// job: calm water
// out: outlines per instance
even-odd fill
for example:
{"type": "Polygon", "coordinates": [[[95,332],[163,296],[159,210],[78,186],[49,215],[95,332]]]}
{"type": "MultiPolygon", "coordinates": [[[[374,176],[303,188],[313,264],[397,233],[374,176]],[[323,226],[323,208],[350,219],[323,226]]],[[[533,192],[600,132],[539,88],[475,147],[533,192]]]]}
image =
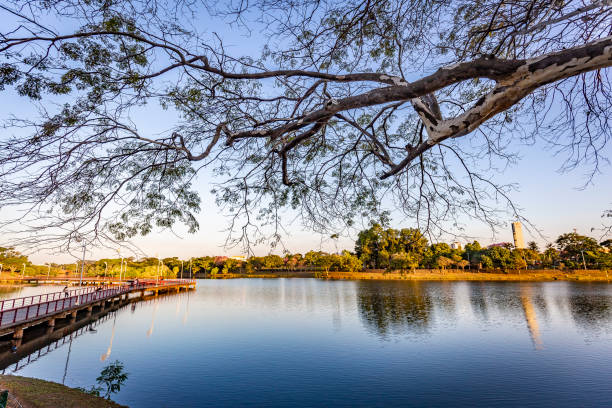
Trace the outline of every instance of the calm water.
{"type": "Polygon", "coordinates": [[[132,407],[261,406],[431,406],[612,406],[612,285],[559,282],[539,283],[318,281],[309,279],[250,280],[199,280],[197,291],[169,296],[123,308],[96,327],[97,332],[86,332],[20,369],[15,374],[43,378],[73,386],[91,387],[103,366],[117,359],[124,363],[130,379],[114,400],[132,407]]]}

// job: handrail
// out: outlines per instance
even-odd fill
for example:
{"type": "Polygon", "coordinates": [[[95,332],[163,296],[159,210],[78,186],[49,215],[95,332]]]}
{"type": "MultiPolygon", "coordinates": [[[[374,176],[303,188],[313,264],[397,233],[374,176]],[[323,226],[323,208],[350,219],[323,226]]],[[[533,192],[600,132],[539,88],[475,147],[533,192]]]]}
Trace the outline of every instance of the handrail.
{"type": "MultiPolygon", "coordinates": [[[[52,292],[44,294],[34,295],[23,297],[0,300],[0,311],[12,309],[24,306],[43,302],[43,297],[45,301],[51,301],[66,297],[66,292],[61,291],[59,292],[52,292]],[[34,300],[38,298],[38,302],[34,300]]],[[[141,282],[168,282],[189,283],[193,281],[189,279],[166,279],[158,281],[154,279],[142,279],[141,282]]],[[[70,294],[82,291],[82,294],[96,290],[99,287],[93,286],[88,286],[84,288],[72,289],[68,289],[69,296],[75,296],[70,294]]],[[[115,283],[125,284],[134,279],[130,279],[125,281],[112,281],[115,283]]]]}
{"type": "MultiPolygon", "coordinates": [[[[0,300],[0,311],[43,302],[43,298],[45,299],[44,301],[55,300],[66,296],[64,290],[59,292],[52,292],[44,294],[33,295],[24,297],[14,298],[0,300]],[[36,303],[35,299],[39,299],[36,303]]],[[[96,289],[96,287],[88,286],[89,287],[67,290],[68,294],[79,292],[85,293],[90,292],[96,289]]]]}
{"type": "MultiPolygon", "coordinates": [[[[160,281],[152,280],[147,280],[138,284],[109,286],[91,287],[91,289],[77,290],[63,297],[52,296],[51,300],[46,299],[38,303],[27,304],[0,311],[0,327],[9,325],[35,318],[44,316],[71,309],[76,306],[81,306],[127,293],[140,290],[168,286],[172,286],[183,283],[190,283],[194,280],[178,279],[160,281]]],[[[64,294],[64,292],[58,292],[57,293],[64,294]]]]}

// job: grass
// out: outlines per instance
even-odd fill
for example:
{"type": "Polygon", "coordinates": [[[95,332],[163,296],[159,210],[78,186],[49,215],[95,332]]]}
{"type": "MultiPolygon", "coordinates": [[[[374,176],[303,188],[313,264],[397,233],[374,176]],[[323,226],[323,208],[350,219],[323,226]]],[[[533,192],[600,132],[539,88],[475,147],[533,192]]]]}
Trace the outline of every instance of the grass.
{"type": "Polygon", "coordinates": [[[109,400],[84,393],[77,389],[72,388],[56,383],[33,378],[7,375],[0,375],[0,389],[8,389],[11,394],[17,398],[24,408],[80,408],[84,407],[91,408],[119,408],[123,406],[109,400]]]}

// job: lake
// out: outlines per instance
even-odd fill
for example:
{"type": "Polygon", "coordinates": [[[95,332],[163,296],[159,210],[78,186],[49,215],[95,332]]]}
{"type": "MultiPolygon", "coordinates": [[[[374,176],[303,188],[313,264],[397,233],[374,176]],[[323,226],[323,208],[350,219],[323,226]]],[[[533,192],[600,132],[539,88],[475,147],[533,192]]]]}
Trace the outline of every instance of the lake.
{"type": "MultiPolygon", "coordinates": [[[[113,400],[132,407],[267,406],[303,407],[308,406],[516,406],[612,406],[612,285],[597,283],[548,282],[421,282],[399,281],[327,281],[311,279],[237,279],[233,280],[198,280],[197,290],[130,305],[108,315],[92,329],[62,341],[40,357],[9,366],[4,373],[48,379],[74,387],[91,387],[103,367],[116,359],[123,362],[130,378],[113,400]]],[[[22,296],[49,288],[23,288],[22,296]]],[[[1,298],[11,295],[4,289],[1,298]]]]}

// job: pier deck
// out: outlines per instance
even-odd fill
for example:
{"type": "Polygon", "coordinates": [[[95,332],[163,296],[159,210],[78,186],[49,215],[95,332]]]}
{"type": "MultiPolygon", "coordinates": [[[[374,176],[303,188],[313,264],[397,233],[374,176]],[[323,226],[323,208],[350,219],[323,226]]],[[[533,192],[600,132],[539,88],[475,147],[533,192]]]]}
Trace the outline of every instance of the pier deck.
{"type": "Polygon", "coordinates": [[[13,333],[13,339],[19,339],[23,337],[23,329],[44,323],[53,328],[56,318],[64,318],[70,315],[75,319],[78,312],[85,309],[90,313],[95,305],[103,310],[107,302],[114,302],[119,299],[128,298],[130,294],[138,294],[143,298],[146,292],[158,293],[185,290],[195,288],[195,280],[175,279],[171,280],[142,280],[137,283],[82,288],[65,292],[58,292],[0,301],[0,336],[5,336],[13,333]]]}

